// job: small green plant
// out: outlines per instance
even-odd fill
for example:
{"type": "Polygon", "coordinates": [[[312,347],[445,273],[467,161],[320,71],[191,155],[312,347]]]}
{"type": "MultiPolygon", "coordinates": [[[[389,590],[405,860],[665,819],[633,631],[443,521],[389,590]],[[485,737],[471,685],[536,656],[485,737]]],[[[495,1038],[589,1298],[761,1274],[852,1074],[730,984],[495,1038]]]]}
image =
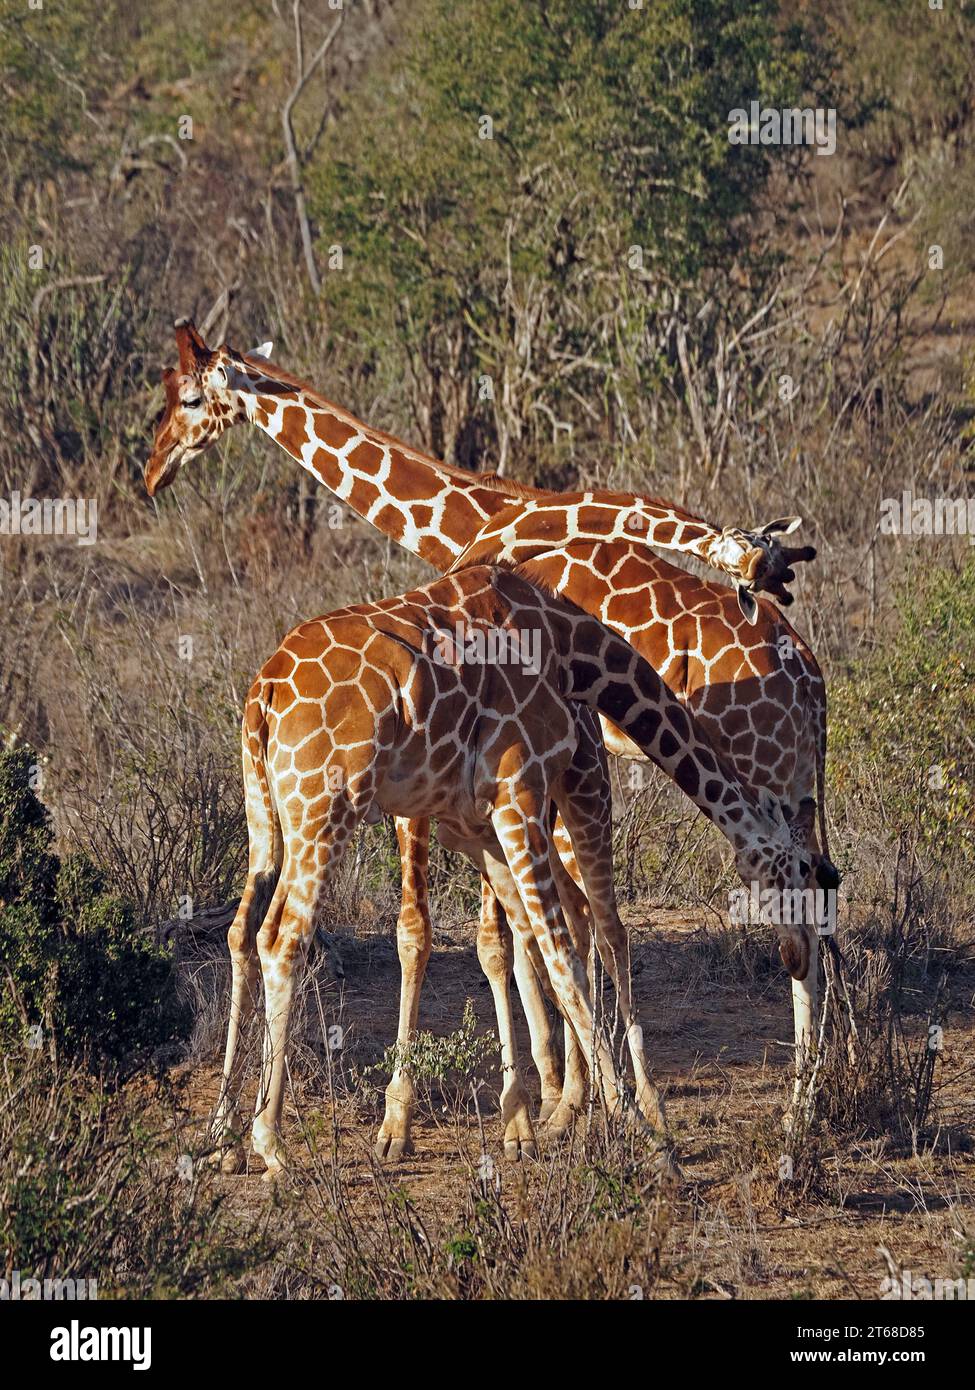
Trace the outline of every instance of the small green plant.
{"type": "Polygon", "coordinates": [[[391,1075],[400,1066],[405,1067],[416,1084],[448,1085],[470,1080],[487,1060],[500,1049],[497,1039],[491,1034],[478,1035],[476,1018],[472,1000],[467,998],[461,1024],[456,1031],[441,1037],[428,1032],[418,1033],[403,1050],[397,1043],[386,1049],[381,1061],[365,1070],[364,1076],[391,1075]]]}

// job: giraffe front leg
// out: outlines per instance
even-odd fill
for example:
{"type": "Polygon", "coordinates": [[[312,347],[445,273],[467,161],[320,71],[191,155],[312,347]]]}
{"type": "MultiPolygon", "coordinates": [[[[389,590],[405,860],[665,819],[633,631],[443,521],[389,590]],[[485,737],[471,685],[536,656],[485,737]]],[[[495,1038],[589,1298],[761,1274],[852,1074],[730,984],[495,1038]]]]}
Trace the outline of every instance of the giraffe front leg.
{"type": "Polygon", "coordinates": [[[555,1043],[555,1031],[551,1015],[546,1003],[546,985],[551,995],[551,989],[537,945],[531,933],[515,932],[513,936],[514,974],[528,1026],[532,1056],[541,1082],[541,1100],[538,1118],[540,1122],[547,1121],[561,1103],[563,1082],[555,1043]]]}
{"type": "Polygon", "coordinates": [[[397,946],[401,972],[401,985],[395,1068],[385,1094],[385,1114],[374,1146],[378,1160],[397,1161],[414,1151],[411,1131],[414,1103],[414,1086],[407,1064],[408,1049],[417,1025],[421,989],[432,946],[432,936],[427,893],[430,819],[407,820],[396,818],[396,830],[400,850],[402,878],[401,906],[397,924],[397,946]]]}
{"type": "Polygon", "coordinates": [[[814,925],[808,929],[809,952],[808,968],[804,980],[791,980],[794,1021],[795,1063],[792,1102],[785,1115],[783,1123],[787,1132],[791,1132],[802,1116],[808,1118],[807,1111],[811,1103],[810,1085],[815,1058],[819,1023],[819,999],[820,940],[814,925]]]}
{"type": "MultiPolygon", "coordinates": [[[[523,788],[518,804],[498,808],[492,818],[522,905],[522,911],[538,943],[549,979],[557,995],[562,1016],[570,1022],[587,1056],[592,1057],[602,1099],[610,1114],[625,1109],[609,1045],[595,1021],[585,969],[573,945],[556,892],[550,862],[551,843],[547,823],[547,797],[536,808],[523,788]]],[[[504,879],[492,873],[492,883],[507,912],[504,879]]]]}
{"type": "Polygon", "coordinates": [[[477,939],[478,958],[491,987],[497,1019],[502,1063],[502,1091],[500,1100],[506,1157],[513,1160],[523,1156],[535,1156],[537,1149],[534,1129],[530,1117],[529,1098],[519,1067],[510,996],[512,953],[510,923],[516,931],[527,929],[518,894],[492,828],[488,826],[471,838],[457,833],[441,821],[437,837],[446,848],[465,853],[482,874],[482,897],[477,939]]]}
{"type": "Polygon", "coordinates": [[[517,922],[517,891],[504,865],[495,860],[491,882],[482,879],[482,907],[477,936],[477,956],[492,991],[498,1025],[503,1077],[500,1101],[505,1157],[510,1161],[537,1157],[537,1144],[530,1113],[530,1098],[519,1068],[511,1006],[510,985],[513,961],[512,934],[505,921],[493,883],[506,880],[505,901],[514,911],[517,922]]]}
{"type": "MultiPolygon", "coordinates": [[[[552,866],[558,892],[576,951],[582,961],[589,963],[591,939],[591,914],[588,902],[581,888],[581,875],[575,857],[570,836],[561,815],[557,817],[553,833],[552,866]]],[[[565,1063],[563,1087],[558,1105],[550,1116],[545,1132],[551,1137],[558,1138],[570,1131],[577,1119],[585,1112],[588,1095],[588,1066],[577,1038],[569,1022],[564,1022],[564,1051],[565,1063]]],[[[591,992],[594,984],[590,975],[589,983],[591,992]]]]}
{"type": "Polygon", "coordinates": [[[588,1095],[589,1073],[583,1053],[573,1029],[567,1021],[563,1025],[565,1062],[563,1083],[558,1103],[547,1119],[544,1130],[546,1136],[553,1139],[559,1139],[569,1132],[578,1119],[585,1113],[588,1095]]]}
{"type": "Polygon", "coordinates": [[[588,941],[592,923],[597,951],[614,984],[632,1066],[638,1107],[658,1151],[661,1170],[672,1177],[680,1173],[670,1153],[662,1100],[649,1074],[643,1044],[643,1031],[637,1019],[632,993],[628,937],[618,914],[613,877],[611,813],[603,749],[594,745],[591,763],[579,754],[565,776],[559,799],[560,812],[571,837],[572,862],[563,845],[554,866],[560,899],[571,924],[575,942],[588,941]],[[583,881],[585,892],[578,886],[577,877],[583,881]]]}

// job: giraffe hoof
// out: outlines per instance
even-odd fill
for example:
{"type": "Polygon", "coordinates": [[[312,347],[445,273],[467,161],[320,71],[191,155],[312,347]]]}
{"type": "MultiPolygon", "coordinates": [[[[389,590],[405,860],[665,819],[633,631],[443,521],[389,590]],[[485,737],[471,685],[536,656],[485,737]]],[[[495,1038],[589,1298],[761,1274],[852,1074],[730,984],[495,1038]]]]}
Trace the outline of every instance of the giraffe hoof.
{"type": "Polygon", "coordinates": [[[505,1140],[504,1145],[505,1159],[510,1162],[518,1162],[524,1159],[537,1160],[538,1154],[537,1145],[534,1140],[520,1139],[505,1140]]]}
{"type": "Polygon", "coordinates": [[[220,1171],[226,1175],[234,1175],[246,1171],[246,1160],[243,1147],[240,1143],[230,1145],[217,1143],[212,1151],[205,1155],[200,1161],[201,1166],[220,1171]]]}
{"type": "Polygon", "coordinates": [[[655,1173],[664,1185],[680,1186],[684,1181],[684,1174],[669,1143],[662,1143],[655,1153],[651,1165],[655,1173]]]}
{"type": "Polygon", "coordinates": [[[386,1136],[380,1133],[375,1146],[375,1156],[381,1162],[398,1162],[414,1153],[414,1146],[410,1136],[386,1136]]]}
{"type": "Polygon", "coordinates": [[[560,1103],[547,1119],[544,1128],[544,1134],[547,1140],[558,1141],[570,1133],[576,1121],[579,1117],[579,1112],[566,1105],[560,1103]]]}
{"type": "Polygon", "coordinates": [[[282,1163],[278,1162],[267,1168],[265,1172],[261,1175],[262,1182],[269,1185],[283,1180],[287,1175],[287,1171],[282,1163]]]}

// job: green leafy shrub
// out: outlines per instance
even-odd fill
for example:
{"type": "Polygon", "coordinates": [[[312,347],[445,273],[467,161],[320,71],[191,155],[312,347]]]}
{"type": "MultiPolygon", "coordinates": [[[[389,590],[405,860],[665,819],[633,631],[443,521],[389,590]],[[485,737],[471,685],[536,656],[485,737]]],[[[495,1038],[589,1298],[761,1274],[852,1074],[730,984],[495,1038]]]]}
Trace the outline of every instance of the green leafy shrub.
{"type": "Polygon", "coordinates": [[[975,862],[975,750],[970,737],[975,724],[975,558],[959,569],[919,566],[897,592],[894,633],[874,654],[852,666],[844,678],[831,684],[829,789],[842,810],[856,821],[898,827],[916,826],[928,862],[947,871],[954,864],[975,862]]]}
{"type": "Polygon", "coordinates": [[[468,463],[495,448],[501,462],[529,451],[538,482],[538,445],[569,440],[602,419],[614,434],[646,395],[674,377],[674,329],[710,302],[694,326],[695,343],[701,345],[721,305],[747,277],[756,291],[768,269],[767,245],[751,217],[779,151],[728,143],[728,113],[757,97],[773,106],[792,104],[811,82],[822,92],[822,52],[810,33],[778,21],[773,0],[662,0],[640,11],[611,0],[559,0],[542,8],[506,0],[426,0],[413,11],[397,49],[335,131],[330,159],[308,173],[323,248],[342,247],[342,272],[325,276],[329,320],[336,341],[350,344],[391,392],[404,388],[421,436],[437,455],[468,463]]]}
{"type": "Polygon", "coordinates": [[[3,977],[0,998],[0,1033],[9,1047],[27,1040],[37,1047],[46,1039],[57,1054],[125,1069],[179,1035],[183,1018],[176,1001],[170,960],[137,927],[130,907],[106,891],[102,875],[90,861],[76,854],[61,859],[54,853],[51,821],[35,790],[37,762],[31,749],[23,745],[0,753],[0,971],[3,977]]]}
{"type": "Polygon", "coordinates": [[[435,1083],[441,1086],[466,1082],[475,1076],[480,1067],[499,1050],[498,1040],[491,1034],[478,1035],[476,1018],[472,1000],[466,999],[460,1028],[442,1037],[428,1032],[419,1032],[402,1052],[395,1044],[387,1048],[380,1062],[366,1070],[365,1075],[392,1074],[400,1064],[404,1065],[417,1085],[435,1083]]]}

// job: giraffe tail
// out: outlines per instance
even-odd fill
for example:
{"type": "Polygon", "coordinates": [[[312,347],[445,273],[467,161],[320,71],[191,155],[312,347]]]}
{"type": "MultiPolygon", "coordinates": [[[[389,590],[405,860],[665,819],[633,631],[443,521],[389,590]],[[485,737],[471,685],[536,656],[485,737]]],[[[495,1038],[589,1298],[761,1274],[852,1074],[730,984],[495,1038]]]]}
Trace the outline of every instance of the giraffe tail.
{"type": "Polygon", "coordinates": [[[266,682],[259,679],[251,689],[245,707],[242,737],[243,769],[248,828],[253,850],[259,845],[265,851],[261,855],[276,877],[283,859],[283,839],[279,815],[267,763],[269,732],[268,717],[270,690],[266,682]]]}
{"type": "Polygon", "coordinates": [[[827,736],[826,725],[825,688],[823,685],[821,695],[822,706],[820,714],[815,756],[815,796],[817,807],[817,818],[820,862],[820,868],[817,873],[821,887],[831,890],[838,888],[841,876],[830,858],[825,803],[827,736]]]}

